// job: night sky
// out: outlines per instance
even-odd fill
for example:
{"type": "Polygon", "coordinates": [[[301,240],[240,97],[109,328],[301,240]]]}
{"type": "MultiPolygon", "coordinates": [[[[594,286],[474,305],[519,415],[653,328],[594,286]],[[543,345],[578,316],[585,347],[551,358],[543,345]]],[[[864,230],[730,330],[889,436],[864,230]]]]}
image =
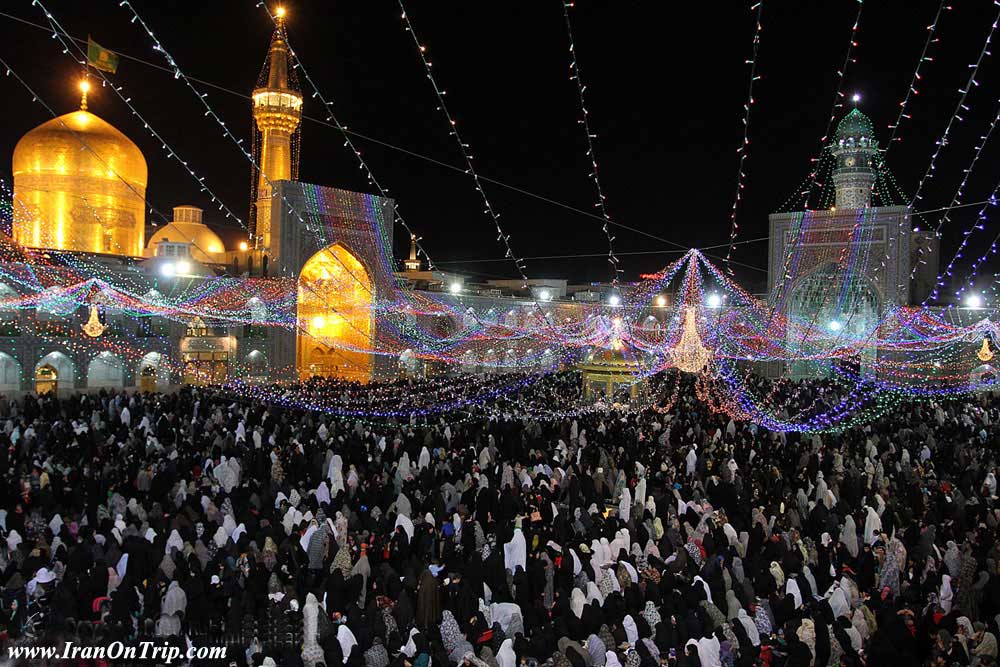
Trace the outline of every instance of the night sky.
{"type": "MultiPolygon", "coordinates": [[[[734,192],[754,16],[749,2],[641,2],[580,0],[571,13],[608,209],[614,220],[685,246],[714,246],[728,242],[734,192]]],[[[410,0],[406,6],[481,174],[589,213],[595,211],[575,85],[569,78],[568,44],[560,0],[492,2],[410,0]]],[[[289,36],[309,72],[351,130],[448,164],[462,164],[395,1],[288,0],[289,36]]],[[[849,0],[765,1],[745,193],[739,212],[740,240],[756,239],[767,234],[767,218],[804,179],[826,126],[857,5],[849,0]]],[[[446,261],[504,258],[468,175],[356,137],[371,167],[440,266],[488,277],[513,277],[513,266],[502,261],[453,264],[446,261]]],[[[132,1],[187,74],[247,95],[253,89],[274,25],[254,0],[132,1]]],[[[913,194],[997,13],[992,0],[960,0],[943,18],[908,119],[887,159],[905,192],[913,194]]],[[[170,74],[123,57],[115,78],[141,112],[233,210],[246,217],[249,206],[249,164],[204,114],[191,92],[170,74]]],[[[886,0],[866,4],[844,91],[862,93],[862,106],[885,142],[939,4],[936,0],[886,0]]],[[[598,219],[488,183],[486,189],[519,255],[605,254],[607,245],[598,219]]],[[[45,32],[0,16],[0,53],[59,114],[76,108],[78,67],[45,32]]],[[[948,205],[978,142],[999,109],[1000,53],[985,59],[963,123],[955,127],[922,204],[927,209],[948,205]]],[[[162,212],[184,202],[203,206],[210,224],[220,218],[195,184],[110,91],[96,91],[89,108],[129,135],[145,152],[150,170],[149,203],[162,212]]],[[[108,48],[162,65],[163,60],[117,0],[47,0],[46,5],[73,36],[90,36],[108,48]]],[[[305,181],[359,190],[370,190],[336,129],[305,120],[300,178],[305,181]]],[[[50,117],[12,78],[3,78],[5,121],[0,128],[0,177],[9,178],[10,154],[19,136],[50,117]]],[[[614,230],[628,280],[656,269],[677,256],[677,247],[622,229],[614,230]]],[[[607,281],[611,273],[603,256],[568,260],[527,260],[529,276],[607,281]]],[[[964,202],[984,200],[1000,177],[1000,129],[970,179],[964,202]]],[[[239,135],[249,138],[251,118],[248,100],[205,86],[209,102],[239,135]]],[[[741,245],[734,256],[738,278],[755,290],[765,283],[766,243],[741,245]]],[[[946,262],[979,208],[956,210],[943,240],[946,262]]],[[[11,0],[0,10],[38,24],[46,19],[28,0],[11,0]]],[[[325,117],[304,84],[306,115],[325,117]]],[[[975,248],[981,250],[1000,227],[991,221],[975,248]]],[[[408,249],[401,228],[396,228],[398,257],[408,249]]]]}

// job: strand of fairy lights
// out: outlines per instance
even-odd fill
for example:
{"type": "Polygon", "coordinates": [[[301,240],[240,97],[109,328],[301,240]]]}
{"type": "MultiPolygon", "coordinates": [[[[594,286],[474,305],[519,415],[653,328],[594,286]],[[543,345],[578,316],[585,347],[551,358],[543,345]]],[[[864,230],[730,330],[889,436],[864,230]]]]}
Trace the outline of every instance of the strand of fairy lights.
{"type": "MultiPolygon", "coordinates": [[[[936,147],[927,169],[920,181],[915,194],[910,203],[911,207],[919,200],[923,198],[922,191],[924,184],[932,179],[935,172],[937,159],[943,149],[949,142],[950,133],[956,118],[960,121],[965,121],[961,114],[969,110],[965,100],[972,88],[979,86],[976,77],[981,64],[986,56],[991,55],[990,46],[992,38],[1000,22],[1000,12],[999,10],[991,26],[976,62],[968,66],[972,71],[965,87],[958,90],[961,94],[957,105],[947,124],[943,133],[936,143],[936,147]]],[[[950,273],[972,233],[979,227],[983,218],[979,218],[975,224],[963,234],[963,240],[945,271],[939,274],[930,298],[936,298],[944,276],[950,273]]],[[[970,165],[965,171],[963,179],[953,201],[953,205],[958,200],[984,145],[986,141],[982,138],[970,165]]],[[[923,263],[924,248],[920,246],[917,250],[917,259],[910,275],[911,279],[915,276],[917,267],[923,263]]],[[[936,236],[940,239],[940,231],[949,212],[946,207],[945,214],[935,229],[936,236]]],[[[991,133],[998,119],[994,118],[987,136],[991,133]]],[[[994,4],[1000,8],[1000,2],[994,0],[994,4]]]]}
{"type": "MultiPolygon", "coordinates": [[[[463,141],[455,121],[445,102],[446,91],[439,86],[432,72],[432,65],[426,54],[426,46],[421,44],[406,11],[403,0],[398,1],[405,30],[411,35],[419,57],[438,102],[438,109],[446,119],[449,129],[449,134],[454,138],[465,163],[467,172],[473,180],[475,188],[479,194],[484,207],[484,213],[488,215],[494,224],[498,235],[497,240],[502,242],[505,249],[505,256],[512,261],[522,281],[522,288],[527,288],[529,280],[525,271],[524,261],[515,254],[510,242],[510,235],[505,232],[500,223],[500,214],[495,210],[488,197],[473,163],[473,157],[469,150],[469,144],[463,141]]],[[[541,308],[536,298],[533,305],[541,312],[541,308]]],[[[547,319],[543,320],[551,326],[547,319]]]]}
{"type": "MultiPolygon", "coordinates": [[[[939,22],[944,10],[952,11],[952,6],[946,4],[947,0],[942,0],[931,23],[926,27],[927,35],[908,87],[900,104],[896,120],[887,127],[891,130],[889,139],[885,147],[880,152],[879,160],[877,164],[878,174],[888,173],[887,156],[893,145],[903,139],[897,136],[904,121],[911,119],[912,115],[907,110],[912,97],[919,95],[918,86],[922,80],[921,69],[925,62],[932,62],[933,58],[929,54],[932,45],[937,43],[941,40],[936,36],[939,22]]],[[[900,235],[909,234],[909,217],[902,216],[898,226],[900,235]]],[[[891,258],[887,251],[881,263],[881,267],[885,268],[887,263],[891,258]]],[[[877,178],[872,185],[873,194],[881,179],[877,178]]],[[[911,281],[915,273],[915,268],[922,262],[918,261],[914,263],[914,271],[910,277],[911,281]]],[[[887,199],[883,205],[888,205],[887,199]]]]}
{"type": "Polygon", "coordinates": [[[611,219],[607,209],[606,197],[603,192],[599,177],[599,171],[594,141],[598,137],[590,125],[589,111],[586,105],[585,94],[586,86],[583,82],[577,56],[569,9],[574,6],[572,2],[561,0],[569,45],[571,80],[575,82],[580,104],[581,116],[578,122],[583,127],[586,143],[586,156],[590,161],[591,169],[589,176],[595,190],[596,200],[595,206],[599,211],[603,220],[602,229],[607,239],[609,251],[608,260],[612,267],[613,272],[612,281],[612,289],[617,290],[619,278],[623,271],[619,267],[619,259],[615,253],[614,242],[615,238],[612,234],[609,226],[611,219]]]}
{"type": "MultiPolygon", "coordinates": [[[[1000,107],[990,123],[986,133],[980,136],[971,162],[963,171],[963,177],[948,208],[934,229],[934,233],[940,238],[942,227],[950,220],[951,208],[960,204],[967,183],[990,137],[1000,121],[1000,107]]],[[[963,238],[955,254],[949,263],[946,271],[952,269],[974,233],[978,229],[982,229],[982,225],[975,224],[963,233],[963,238]]],[[[911,273],[911,278],[915,275],[916,267],[911,273]]]]}
{"type": "MultiPolygon", "coordinates": [[[[949,137],[956,119],[960,122],[964,121],[962,114],[969,111],[970,107],[965,104],[971,90],[980,85],[976,79],[980,67],[986,56],[991,55],[990,48],[991,41],[1000,21],[1000,10],[998,12],[992,23],[983,45],[975,62],[969,65],[971,72],[967,82],[964,87],[959,89],[960,97],[954,111],[950,117],[942,134],[936,142],[936,148],[932,155],[928,166],[920,180],[910,204],[911,207],[923,198],[923,187],[932,179],[935,173],[937,160],[943,149],[949,142],[949,137]]],[[[994,4],[1000,8],[1000,0],[994,0],[994,4]]]]}
{"type": "Polygon", "coordinates": [[[506,251],[505,257],[511,260],[525,285],[527,285],[528,278],[526,274],[524,261],[515,254],[510,243],[510,235],[504,232],[499,220],[500,216],[489,200],[482,185],[480,178],[473,165],[473,157],[469,150],[469,144],[462,140],[457,124],[445,101],[446,91],[439,86],[432,73],[432,65],[426,54],[427,48],[420,43],[402,1],[398,0],[405,29],[411,36],[417,49],[418,53],[438,102],[438,110],[442,112],[449,126],[449,135],[454,137],[466,166],[466,172],[472,178],[483,203],[484,211],[494,223],[498,235],[497,240],[503,243],[506,251]]]}
{"type": "Polygon", "coordinates": [[[756,10],[754,34],[752,42],[751,56],[746,62],[750,68],[750,76],[746,101],[744,105],[744,115],[742,120],[743,130],[742,142],[737,150],[738,157],[737,184],[730,216],[731,227],[729,247],[725,257],[725,263],[727,271],[732,274],[731,260],[739,230],[737,214],[745,184],[746,175],[745,168],[750,142],[750,128],[751,110],[755,100],[753,94],[754,83],[762,77],[757,74],[758,55],[762,29],[762,22],[763,0],[759,0],[749,9],[756,10]]]}
{"type": "Polygon", "coordinates": [[[944,10],[952,11],[952,6],[944,4],[949,0],[942,0],[932,22],[927,28],[928,34],[916,66],[910,83],[903,99],[900,103],[900,108],[895,122],[887,126],[891,131],[890,138],[882,152],[885,156],[895,143],[903,140],[896,136],[904,121],[912,118],[912,114],[906,113],[911,97],[919,95],[917,87],[922,80],[920,72],[921,68],[925,62],[932,62],[933,58],[928,55],[931,45],[940,42],[936,35],[939,20],[944,10]]]}

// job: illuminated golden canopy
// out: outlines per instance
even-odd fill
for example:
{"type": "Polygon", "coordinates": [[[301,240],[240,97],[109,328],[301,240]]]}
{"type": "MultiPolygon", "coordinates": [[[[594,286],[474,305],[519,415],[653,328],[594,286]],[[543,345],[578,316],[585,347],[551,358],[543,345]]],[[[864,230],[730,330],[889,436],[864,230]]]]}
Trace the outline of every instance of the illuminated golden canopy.
{"type": "Polygon", "coordinates": [[[14,196],[13,236],[17,242],[31,247],[136,256],[141,256],[144,245],[145,190],[147,183],[147,166],[142,152],[128,137],[98,116],[82,109],[50,120],[25,134],[15,147],[13,156],[14,196]]]}
{"type": "Polygon", "coordinates": [[[312,376],[337,377],[365,382],[371,379],[373,367],[372,338],[374,332],[372,306],[374,287],[366,268],[350,251],[338,243],[320,250],[304,264],[299,274],[297,319],[298,323],[297,352],[297,366],[300,377],[307,378],[312,376]]]}

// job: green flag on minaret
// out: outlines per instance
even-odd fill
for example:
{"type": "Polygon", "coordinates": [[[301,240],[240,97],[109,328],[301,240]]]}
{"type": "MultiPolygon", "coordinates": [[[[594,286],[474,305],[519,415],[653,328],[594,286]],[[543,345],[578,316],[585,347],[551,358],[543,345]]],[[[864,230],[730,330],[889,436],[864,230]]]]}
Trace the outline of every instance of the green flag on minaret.
{"type": "Polygon", "coordinates": [[[87,52],[89,65],[95,68],[106,72],[115,73],[117,69],[119,58],[117,54],[101,46],[95,42],[88,36],[88,47],[87,52]]]}

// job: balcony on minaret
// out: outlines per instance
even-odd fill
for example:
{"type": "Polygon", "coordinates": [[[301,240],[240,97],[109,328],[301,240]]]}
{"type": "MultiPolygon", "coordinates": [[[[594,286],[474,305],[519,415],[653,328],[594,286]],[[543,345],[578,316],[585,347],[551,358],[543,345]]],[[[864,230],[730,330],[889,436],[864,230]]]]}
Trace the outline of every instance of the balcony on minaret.
{"type": "Polygon", "coordinates": [[[828,148],[835,160],[833,179],[836,191],[835,196],[835,205],[838,210],[868,208],[871,204],[872,191],[876,180],[875,164],[879,146],[874,136],[874,129],[869,118],[855,108],[842,119],[838,125],[834,140],[828,148]]]}

